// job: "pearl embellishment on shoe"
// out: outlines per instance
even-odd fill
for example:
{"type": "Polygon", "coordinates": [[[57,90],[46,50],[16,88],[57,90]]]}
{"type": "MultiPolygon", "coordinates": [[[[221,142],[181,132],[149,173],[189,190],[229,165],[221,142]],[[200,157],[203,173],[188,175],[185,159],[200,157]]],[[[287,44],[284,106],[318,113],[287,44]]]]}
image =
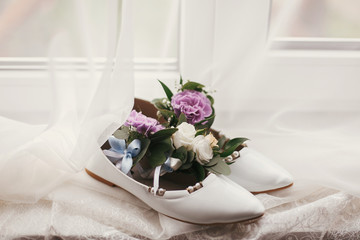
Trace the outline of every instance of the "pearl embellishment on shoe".
{"type": "Polygon", "coordinates": [[[228,156],[224,159],[225,163],[229,164],[234,162],[234,160],[232,156],[230,156],[232,155],[228,156]]]}
{"type": "Polygon", "coordinates": [[[197,190],[198,190],[203,187],[202,183],[200,182],[196,183],[194,186],[190,186],[186,188],[188,189],[185,189],[190,193],[192,193],[196,191],[197,190]]]}
{"type": "MultiPolygon", "coordinates": [[[[160,188],[159,188],[156,193],[157,196],[164,196],[164,195],[166,191],[166,189],[160,188]]],[[[154,195],[154,189],[153,187],[149,187],[148,189],[148,193],[149,192],[154,195]]]]}

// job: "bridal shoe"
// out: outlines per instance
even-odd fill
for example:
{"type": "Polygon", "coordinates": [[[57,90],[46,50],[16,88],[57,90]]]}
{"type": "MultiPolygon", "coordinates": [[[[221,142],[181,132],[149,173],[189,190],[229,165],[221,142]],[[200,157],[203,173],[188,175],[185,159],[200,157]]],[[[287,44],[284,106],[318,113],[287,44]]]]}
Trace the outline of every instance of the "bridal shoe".
{"type": "MultiPolygon", "coordinates": [[[[165,178],[166,176],[160,178],[160,184],[158,189],[155,194],[151,181],[140,178],[135,166],[132,173],[127,175],[121,171],[104,155],[102,151],[98,151],[89,161],[86,170],[89,175],[98,180],[111,186],[117,186],[122,188],[131,193],[155,210],[174,219],[190,223],[201,224],[206,224],[230,223],[254,220],[260,217],[264,214],[264,208],[257,198],[243,188],[229,180],[211,173],[200,183],[195,180],[191,183],[186,183],[182,186],[171,179],[173,174],[168,174],[170,179],[165,178]]],[[[182,181],[187,181],[190,177],[181,177],[182,181]]],[[[175,174],[174,178],[178,177],[175,174]]]]}
{"type": "Polygon", "coordinates": [[[279,190],[284,188],[289,187],[293,184],[293,179],[291,175],[283,168],[270,159],[264,156],[251,148],[247,147],[242,147],[242,149],[233,153],[231,161],[234,161],[230,166],[231,170],[231,174],[227,177],[236,183],[240,185],[249,191],[253,193],[261,193],[279,190]]]}
{"type": "MultiPolygon", "coordinates": [[[[292,186],[293,182],[293,178],[287,171],[270,159],[257,152],[251,148],[242,146],[231,155],[230,159],[225,159],[230,163],[231,173],[229,178],[249,191],[253,193],[260,193],[278,190],[292,186]]],[[[148,116],[156,117],[157,109],[150,102],[136,98],[134,108],[142,112],[148,116]]],[[[211,129],[211,132],[219,139],[221,136],[220,132],[211,129]]]]}

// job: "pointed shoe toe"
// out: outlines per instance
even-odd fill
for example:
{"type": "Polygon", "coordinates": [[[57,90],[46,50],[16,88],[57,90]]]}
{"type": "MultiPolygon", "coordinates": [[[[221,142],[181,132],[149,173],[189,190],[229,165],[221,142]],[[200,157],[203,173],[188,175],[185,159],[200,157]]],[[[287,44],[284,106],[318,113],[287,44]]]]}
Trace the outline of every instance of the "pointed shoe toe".
{"type": "Polygon", "coordinates": [[[265,211],[265,209],[263,205],[257,198],[244,188],[240,188],[232,187],[230,191],[230,186],[228,191],[226,193],[220,192],[224,195],[224,199],[228,199],[226,204],[226,212],[229,213],[222,216],[224,221],[231,212],[234,220],[231,222],[242,222],[248,220],[252,220],[257,219],[263,215],[265,211]]]}
{"type": "Polygon", "coordinates": [[[136,172],[132,178],[122,172],[111,163],[101,151],[98,152],[87,164],[86,170],[89,175],[111,186],[115,185],[124,189],[134,195],[155,210],[174,219],[190,223],[207,225],[240,222],[256,219],[262,216],[264,212],[264,208],[257,198],[243,188],[224,179],[214,174],[208,174],[206,178],[201,182],[193,182],[193,184],[182,187],[171,182],[167,183],[167,179],[160,179],[160,187],[155,194],[151,183],[136,178],[136,172]]]}
{"type": "Polygon", "coordinates": [[[243,211],[242,212],[246,215],[250,215],[254,218],[264,215],[265,211],[265,208],[261,202],[251,193],[250,192],[227,177],[223,175],[220,175],[219,178],[221,178],[227,182],[227,184],[232,185],[233,188],[231,192],[232,192],[232,197],[230,198],[234,199],[234,206],[235,204],[239,207],[232,206],[239,212],[243,211]],[[244,201],[242,200],[246,198],[250,199],[248,201],[244,201]],[[241,204],[243,206],[238,206],[241,204]]]}
{"type": "Polygon", "coordinates": [[[203,188],[196,191],[190,194],[187,199],[183,198],[177,203],[180,207],[182,216],[192,216],[193,222],[204,224],[218,224],[242,222],[259,218],[263,215],[265,210],[261,202],[253,195],[242,187],[233,185],[214,174],[209,174],[207,178],[202,182],[203,188]]]}
{"type": "Polygon", "coordinates": [[[270,159],[250,148],[245,147],[240,150],[240,157],[231,165],[231,175],[228,176],[230,179],[243,187],[249,191],[253,193],[260,193],[273,191],[278,190],[289,187],[293,184],[293,178],[290,173],[270,159]]]}

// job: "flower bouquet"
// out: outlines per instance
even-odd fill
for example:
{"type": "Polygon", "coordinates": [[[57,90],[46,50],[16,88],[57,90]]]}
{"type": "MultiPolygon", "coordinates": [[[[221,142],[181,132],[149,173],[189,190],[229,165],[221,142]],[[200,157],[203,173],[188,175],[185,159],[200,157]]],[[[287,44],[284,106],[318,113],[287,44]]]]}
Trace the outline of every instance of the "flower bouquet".
{"type": "Polygon", "coordinates": [[[118,186],[131,193],[157,211],[162,214],[188,223],[205,224],[230,223],[259,219],[264,213],[265,208],[257,198],[249,192],[257,193],[278,190],[291,186],[293,182],[291,175],[285,170],[269,159],[244,144],[247,138],[239,138],[229,139],[210,128],[215,120],[214,99],[202,84],[190,81],[184,82],[181,78],[176,87],[176,93],[172,92],[163,82],[159,81],[165,92],[166,97],[154,99],[152,103],[136,98],[134,108],[126,121],[108,140],[102,147],[103,152],[99,151],[89,160],[85,170],[92,177],[111,186],[118,186]],[[238,157],[242,161],[235,161],[238,157]],[[228,176],[222,178],[221,174],[228,176]]]}
{"type": "Polygon", "coordinates": [[[104,153],[113,164],[125,174],[132,175],[131,169],[136,167],[142,178],[154,179],[154,187],[158,186],[159,177],[169,173],[178,172],[194,175],[198,181],[202,181],[209,171],[216,174],[229,175],[231,171],[229,166],[237,156],[233,156],[237,149],[243,145],[247,138],[235,138],[230,140],[214,131],[211,128],[215,118],[214,99],[201,83],[190,81],[184,82],[181,77],[175,94],[163,82],[159,81],[167,97],[154,99],[152,102],[157,111],[156,117],[145,116],[142,112],[133,110],[123,126],[118,129],[109,139],[110,149],[103,150],[104,153]]]}

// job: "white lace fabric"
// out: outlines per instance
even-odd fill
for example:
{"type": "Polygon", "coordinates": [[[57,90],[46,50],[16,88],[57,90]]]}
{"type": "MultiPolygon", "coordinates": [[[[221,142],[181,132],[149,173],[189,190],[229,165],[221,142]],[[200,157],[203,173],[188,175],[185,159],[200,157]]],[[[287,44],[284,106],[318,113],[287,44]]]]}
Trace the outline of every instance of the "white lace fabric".
{"type": "Polygon", "coordinates": [[[320,239],[358,239],[360,226],[360,200],[354,196],[332,189],[316,186],[312,186],[307,183],[298,182],[291,188],[268,194],[257,194],[257,198],[266,206],[266,213],[261,219],[253,223],[243,224],[231,224],[215,226],[203,226],[188,224],[169,218],[158,213],[129,193],[119,188],[110,187],[91,178],[84,173],[79,173],[76,178],[53,191],[46,199],[41,200],[34,204],[22,204],[1,201],[0,206],[0,235],[2,239],[26,238],[31,239],[58,237],[65,239],[164,239],[172,238],[177,239],[320,239]]]}

